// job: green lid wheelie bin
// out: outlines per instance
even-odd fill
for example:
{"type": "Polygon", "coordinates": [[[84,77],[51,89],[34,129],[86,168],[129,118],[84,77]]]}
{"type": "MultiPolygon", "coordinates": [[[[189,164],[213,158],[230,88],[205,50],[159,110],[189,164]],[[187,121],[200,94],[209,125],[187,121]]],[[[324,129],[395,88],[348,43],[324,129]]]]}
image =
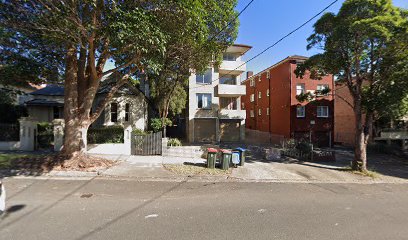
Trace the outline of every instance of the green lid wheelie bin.
{"type": "Polygon", "coordinates": [[[221,152],[222,152],[221,165],[221,169],[223,170],[227,170],[229,169],[230,161],[231,163],[232,152],[230,150],[222,149],[221,152]]]}
{"type": "Polygon", "coordinates": [[[235,151],[238,151],[240,154],[240,161],[239,165],[242,166],[244,165],[246,156],[245,157],[245,152],[248,150],[240,147],[238,148],[236,148],[235,151]]]}
{"type": "Polygon", "coordinates": [[[214,148],[207,148],[207,168],[215,168],[215,166],[218,150],[214,148]]]}

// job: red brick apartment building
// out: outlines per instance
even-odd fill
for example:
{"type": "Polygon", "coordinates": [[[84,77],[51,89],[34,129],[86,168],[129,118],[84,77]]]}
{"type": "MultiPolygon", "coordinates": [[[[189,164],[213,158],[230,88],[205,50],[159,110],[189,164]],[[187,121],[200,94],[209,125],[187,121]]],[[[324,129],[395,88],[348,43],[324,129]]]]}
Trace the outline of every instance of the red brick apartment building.
{"type": "Polygon", "coordinates": [[[307,102],[299,102],[296,98],[296,94],[313,91],[325,88],[334,89],[334,81],[333,76],[326,76],[320,80],[312,80],[308,73],[302,78],[297,78],[294,72],[298,64],[306,60],[306,57],[294,55],[286,58],[272,66],[257,74],[252,76],[252,72],[248,72],[247,79],[241,83],[246,85],[246,95],[242,97],[243,109],[245,109],[247,114],[246,123],[246,128],[270,133],[273,135],[289,138],[311,140],[319,146],[332,146],[334,138],[333,126],[334,124],[334,98],[332,93],[324,96],[318,96],[315,101],[307,102]]]}

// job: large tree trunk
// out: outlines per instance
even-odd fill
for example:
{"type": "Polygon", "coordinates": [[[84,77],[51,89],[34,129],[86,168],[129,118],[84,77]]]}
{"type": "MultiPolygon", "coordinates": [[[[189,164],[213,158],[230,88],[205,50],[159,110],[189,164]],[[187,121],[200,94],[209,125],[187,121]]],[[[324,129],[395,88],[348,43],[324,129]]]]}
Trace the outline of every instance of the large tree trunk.
{"type": "Polygon", "coordinates": [[[354,158],[352,162],[352,169],[358,171],[364,172],[367,171],[367,156],[366,152],[367,144],[366,133],[365,128],[363,122],[363,116],[361,104],[361,101],[355,101],[354,104],[354,111],[356,127],[355,132],[355,139],[354,158]]]}
{"type": "Polygon", "coordinates": [[[77,60],[76,51],[75,47],[71,46],[68,49],[66,57],[66,73],[64,87],[64,118],[65,122],[64,141],[63,154],[71,156],[80,151],[80,141],[81,133],[79,130],[80,128],[78,118],[78,104],[77,77],[77,60]]]}

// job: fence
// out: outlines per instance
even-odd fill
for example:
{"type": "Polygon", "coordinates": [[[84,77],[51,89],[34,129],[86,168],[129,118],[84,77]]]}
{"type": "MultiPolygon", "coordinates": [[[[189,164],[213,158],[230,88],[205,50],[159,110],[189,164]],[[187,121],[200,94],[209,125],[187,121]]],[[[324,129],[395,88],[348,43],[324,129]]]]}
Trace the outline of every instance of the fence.
{"type": "Polygon", "coordinates": [[[20,139],[20,135],[19,130],[20,132],[20,128],[19,124],[5,124],[1,123],[0,126],[0,141],[5,141],[3,142],[10,141],[19,141],[20,139]]]}
{"type": "Polygon", "coordinates": [[[115,143],[124,143],[124,128],[120,126],[111,126],[107,127],[95,128],[90,128],[88,131],[87,136],[87,140],[89,144],[94,144],[115,143]]]}
{"type": "Polygon", "coordinates": [[[134,155],[161,155],[162,153],[162,132],[156,132],[158,133],[153,133],[145,135],[135,135],[134,138],[134,155]]]}

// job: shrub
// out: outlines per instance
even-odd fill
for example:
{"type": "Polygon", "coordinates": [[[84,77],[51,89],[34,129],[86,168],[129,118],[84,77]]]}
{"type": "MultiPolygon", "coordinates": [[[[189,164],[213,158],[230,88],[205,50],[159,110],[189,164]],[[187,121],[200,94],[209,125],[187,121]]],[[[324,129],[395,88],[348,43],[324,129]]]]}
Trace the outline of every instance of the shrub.
{"type": "Polygon", "coordinates": [[[93,144],[114,143],[123,143],[124,141],[124,128],[121,126],[109,126],[107,127],[89,128],[88,131],[87,137],[88,143],[93,144]]]}
{"type": "Polygon", "coordinates": [[[146,131],[139,129],[137,129],[137,128],[132,131],[132,132],[134,135],[143,136],[147,135],[152,133],[152,131],[146,131]]]}
{"type": "Polygon", "coordinates": [[[370,153],[371,153],[390,154],[398,156],[403,156],[403,152],[401,146],[400,146],[396,144],[390,144],[375,142],[376,143],[371,143],[367,145],[367,152],[370,153]]]}
{"type": "Polygon", "coordinates": [[[176,138],[170,138],[168,141],[167,146],[182,146],[182,144],[180,140],[176,138]]]}
{"type": "MultiPolygon", "coordinates": [[[[163,128],[162,119],[160,118],[153,118],[152,120],[151,118],[150,127],[152,128],[153,132],[158,132],[162,130],[163,128]]],[[[170,119],[166,118],[165,117],[164,124],[166,126],[172,126],[172,121],[170,119]]]]}

